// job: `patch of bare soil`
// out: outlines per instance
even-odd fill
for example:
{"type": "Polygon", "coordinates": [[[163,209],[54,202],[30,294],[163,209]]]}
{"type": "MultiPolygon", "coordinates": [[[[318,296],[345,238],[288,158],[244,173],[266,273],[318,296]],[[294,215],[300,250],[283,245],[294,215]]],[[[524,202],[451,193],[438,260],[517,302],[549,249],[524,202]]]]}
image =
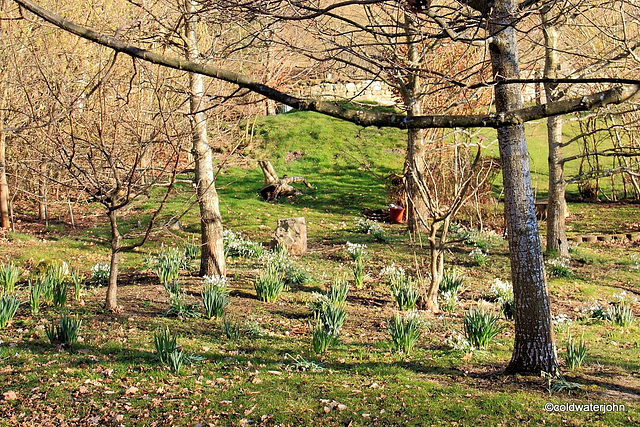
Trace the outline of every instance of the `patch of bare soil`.
{"type": "Polygon", "coordinates": [[[299,160],[301,158],[305,155],[303,151],[293,151],[291,152],[287,152],[285,156],[285,162],[287,163],[299,160]]]}

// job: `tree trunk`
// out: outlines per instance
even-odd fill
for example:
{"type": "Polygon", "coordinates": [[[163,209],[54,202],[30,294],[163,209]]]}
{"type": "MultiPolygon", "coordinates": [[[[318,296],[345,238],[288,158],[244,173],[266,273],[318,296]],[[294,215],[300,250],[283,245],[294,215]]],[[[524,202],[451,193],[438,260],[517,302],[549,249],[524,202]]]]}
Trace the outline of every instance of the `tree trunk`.
{"type": "MultiPolygon", "coordinates": [[[[6,229],[10,229],[9,210],[9,191],[6,173],[6,134],[3,130],[5,126],[4,119],[4,109],[0,107],[0,228],[6,229]]],[[[1,101],[3,101],[6,95],[6,89],[4,87],[1,101]]]]}
{"type": "Polygon", "coordinates": [[[38,190],[38,219],[48,224],[47,201],[47,181],[46,177],[47,171],[46,164],[44,159],[42,159],[39,169],[38,190]]]}
{"type": "MultiPolygon", "coordinates": [[[[193,151],[195,158],[195,177],[201,220],[201,258],[200,275],[213,275],[224,276],[226,272],[226,266],[222,236],[223,232],[218,196],[215,186],[212,151],[208,141],[207,128],[207,117],[203,109],[203,99],[204,91],[203,76],[199,74],[189,73],[190,93],[190,106],[192,133],[193,151]]],[[[185,0],[187,14],[185,18],[187,46],[187,59],[197,61],[199,56],[197,44],[196,21],[196,0],[185,0]]]]}
{"type": "Polygon", "coordinates": [[[118,312],[119,308],[117,300],[117,290],[118,270],[121,238],[118,228],[117,223],[117,216],[115,210],[111,210],[107,214],[110,222],[111,232],[111,248],[110,271],[105,303],[105,309],[109,310],[113,312],[118,312]]]}
{"type": "MultiPolygon", "coordinates": [[[[425,155],[426,147],[424,136],[425,131],[420,129],[409,129],[407,139],[407,153],[405,169],[406,201],[407,224],[410,232],[414,233],[427,231],[428,227],[425,223],[428,219],[428,210],[424,198],[420,189],[424,182],[426,167],[425,155]]],[[[419,113],[414,113],[408,115],[419,115],[419,113]]]]}
{"type": "MultiPolygon", "coordinates": [[[[505,205],[505,215],[510,253],[515,312],[515,338],[512,358],[506,370],[511,373],[528,373],[555,372],[557,368],[553,331],[550,320],[550,308],[542,252],[537,225],[527,146],[522,125],[500,127],[497,132],[503,173],[505,205]]],[[[488,29],[493,38],[489,47],[493,73],[497,80],[519,78],[517,45],[515,29],[517,2],[513,0],[497,0],[488,15],[488,29]]],[[[521,84],[497,85],[495,89],[496,113],[522,108],[521,84]]]]}
{"type": "MultiPolygon", "coordinates": [[[[428,231],[428,212],[421,188],[424,183],[426,168],[426,157],[425,129],[409,129],[407,135],[407,150],[404,169],[405,183],[406,206],[407,224],[410,232],[415,233],[428,231]]],[[[408,117],[418,116],[422,115],[422,83],[418,72],[409,72],[405,82],[400,82],[399,89],[406,107],[408,117]]],[[[415,19],[406,13],[404,17],[405,30],[407,34],[406,41],[408,50],[407,55],[408,62],[412,67],[419,68],[423,60],[416,45],[420,42],[416,40],[415,34],[420,34],[415,19]]]]}
{"type": "MultiPolygon", "coordinates": [[[[547,252],[554,252],[563,257],[569,257],[569,251],[565,227],[566,209],[565,193],[566,185],[563,173],[563,157],[561,145],[562,139],[563,120],[561,116],[547,118],[548,148],[549,152],[548,161],[549,169],[548,188],[549,186],[547,212],[547,252]]],[[[541,14],[545,41],[545,73],[544,77],[552,79],[557,78],[558,60],[557,44],[558,40],[558,30],[552,18],[550,8],[544,8],[541,14]]],[[[557,101],[556,89],[557,84],[544,83],[546,102],[557,101]]]]}
{"type": "Polygon", "coordinates": [[[269,185],[273,185],[277,183],[279,179],[278,175],[271,163],[268,161],[262,160],[258,160],[258,164],[262,171],[265,179],[265,186],[269,185]]]}

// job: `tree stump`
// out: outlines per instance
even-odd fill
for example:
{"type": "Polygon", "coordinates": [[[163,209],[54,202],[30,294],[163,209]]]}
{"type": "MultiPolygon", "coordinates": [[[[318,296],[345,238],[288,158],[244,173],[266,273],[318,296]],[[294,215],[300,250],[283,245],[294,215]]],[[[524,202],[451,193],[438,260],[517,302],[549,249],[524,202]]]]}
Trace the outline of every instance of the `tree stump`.
{"type": "Polygon", "coordinates": [[[298,182],[302,182],[309,188],[313,188],[304,177],[295,176],[291,177],[285,175],[280,179],[270,162],[271,161],[257,161],[265,177],[265,183],[259,192],[260,196],[267,202],[273,201],[280,197],[292,197],[302,195],[302,193],[291,185],[292,184],[298,182]]]}
{"type": "Polygon", "coordinates": [[[278,245],[286,248],[291,255],[301,255],[305,253],[307,249],[307,239],[306,222],[304,217],[298,217],[294,218],[286,218],[278,220],[278,225],[275,231],[271,245],[274,246],[278,245]]]}

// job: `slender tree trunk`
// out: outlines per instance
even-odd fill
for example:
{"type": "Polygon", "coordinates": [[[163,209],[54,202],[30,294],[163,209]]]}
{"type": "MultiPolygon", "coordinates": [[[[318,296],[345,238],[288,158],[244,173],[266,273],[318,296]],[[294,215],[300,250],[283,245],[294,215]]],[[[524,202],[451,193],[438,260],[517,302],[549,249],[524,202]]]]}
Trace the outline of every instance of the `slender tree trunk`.
{"type": "MultiPolygon", "coordinates": [[[[537,224],[527,147],[523,125],[500,127],[497,132],[502,165],[505,200],[505,215],[510,252],[515,311],[515,338],[512,358],[507,368],[509,373],[526,373],[555,372],[557,368],[553,331],[550,320],[550,308],[547,290],[543,259],[537,224]]],[[[493,39],[489,46],[494,76],[499,79],[519,78],[517,45],[515,27],[517,2],[513,0],[496,0],[488,16],[488,27],[493,39]]],[[[497,113],[518,109],[522,106],[521,84],[496,85],[495,96],[497,113]]]]}
{"type": "MultiPolygon", "coordinates": [[[[405,165],[405,181],[407,201],[406,207],[408,228],[412,233],[428,231],[428,224],[424,224],[428,219],[428,212],[425,200],[420,189],[424,182],[426,167],[426,146],[425,137],[426,131],[422,129],[409,129],[407,136],[407,151],[405,165]]],[[[420,76],[416,73],[409,74],[408,80],[401,90],[407,110],[407,116],[418,116],[422,115],[421,82],[420,76]]],[[[408,50],[407,56],[410,64],[418,69],[422,61],[418,52],[412,31],[416,24],[410,16],[405,15],[405,24],[408,34],[407,38],[408,50]]]]}
{"type": "MultiPolygon", "coordinates": [[[[10,229],[9,208],[9,190],[6,172],[6,134],[3,130],[5,126],[4,119],[4,109],[0,108],[0,228],[6,229],[10,229]]],[[[0,99],[0,103],[3,102],[6,95],[6,87],[3,86],[2,98],[0,99]]]]}
{"type": "MultiPolygon", "coordinates": [[[[405,181],[407,201],[406,211],[407,213],[407,223],[410,231],[414,233],[419,232],[426,232],[428,228],[425,223],[428,219],[428,212],[424,198],[420,189],[424,182],[426,167],[425,155],[426,157],[425,131],[421,129],[409,129],[407,139],[407,149],[405,171],[405,181]]],[[[420,115],[420,110],[419,105],[414,107],[408,115],[420,115]]]]}
{"type": "MultiPolygon", "coordinates": [[[[218,196],[215,186],[212,151],[208,141],[207,128],[207,117],[203,107],[204,84],[202,74],[189,73],[190,91],[190,105],[193,147],[192,151],[195,157],[195,176],[201,220],[201,258],[200,275],[215,275],[224,276],[226,272],[226,267],[222,237],[223,231],[222,221],[220,213],[218,196]]],[[[198,61],[199,54],[197,44],[196,21],[196,0],[185,0],[187,14],[186,19],[187,59],[194,61],[198,61]]]]}
{"type": "Polygon", "coordinates": [[[47,176],[46,178],[47,171],[46,164],[44,159],[42,159],[39,169],[40,169],[38,184],[38,210],[39,220],[44,221],[48,224],[47,199],[47,176]]]}
{"type": "MultiPolygon", "coordinates": [[[[563,155],[561,146],[562,138],[563,120],[561,116],[547,118],[548,149],[549,153],[548,160],[549,172],[548,185],[549,189],[547,211],[547,252],[555,252],[562,257],[569,257],[569,251],[565,227],[566,209],[565,193],[566,185],[563,172],[563,155]]],[[[543,8],[542,15],[543,30],[545,41],[545,78],[553,79],[557,77],[558,59],[557,45],[558,39],[558,30],[551,15],[553,9],[543,8]]],[[[547,102],[557,101],[556,85],[545,83],[544,88],[547,102]]]]}
{"type": "Polygon", "coordinates": [[[119,256],[120,252],[121,236],[118,229],[116,211],[110,210],[108,214],[111,230],[111,248],[110,271],[109,280],[106,294],[105,307],[108,310],[115,312],[119,311],[117,296],[119,256]]]}

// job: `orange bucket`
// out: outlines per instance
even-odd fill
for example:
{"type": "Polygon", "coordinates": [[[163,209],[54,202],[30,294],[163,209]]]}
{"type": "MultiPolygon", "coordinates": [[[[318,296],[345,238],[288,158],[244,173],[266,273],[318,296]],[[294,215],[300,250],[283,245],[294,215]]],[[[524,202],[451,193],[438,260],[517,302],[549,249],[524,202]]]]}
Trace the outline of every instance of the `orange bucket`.
{"type": "Polygon", "coordinates": [[[405,222],[404,217],[404,215],[405,209],[400,207],[394,207],[390,208],[389,216],[391,224],[392,223],[398,223],[400,224],[405,222]]]}

